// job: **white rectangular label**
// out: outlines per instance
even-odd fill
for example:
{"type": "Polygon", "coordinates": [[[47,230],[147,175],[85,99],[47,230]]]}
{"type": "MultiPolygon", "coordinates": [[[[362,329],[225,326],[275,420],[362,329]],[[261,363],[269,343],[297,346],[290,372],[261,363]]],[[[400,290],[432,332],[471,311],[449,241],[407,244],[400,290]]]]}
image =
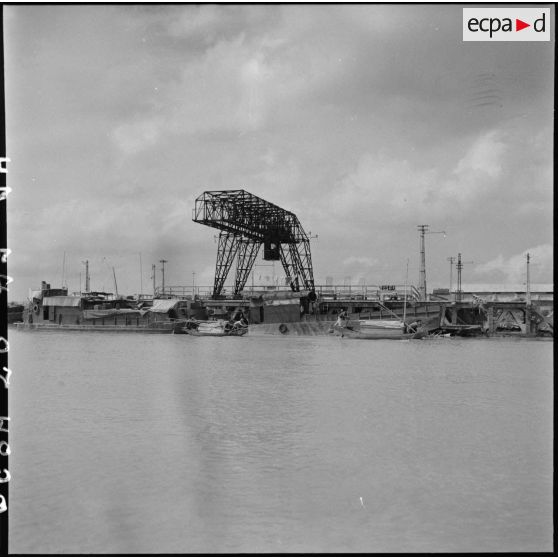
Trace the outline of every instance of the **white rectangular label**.
{"type": "Polygon", "coordinates": [[[550,41],[551,12],[550,8],[516,8],[512,6],[504,8],[476,8],[463,8],[463,41],[550,41]]]}

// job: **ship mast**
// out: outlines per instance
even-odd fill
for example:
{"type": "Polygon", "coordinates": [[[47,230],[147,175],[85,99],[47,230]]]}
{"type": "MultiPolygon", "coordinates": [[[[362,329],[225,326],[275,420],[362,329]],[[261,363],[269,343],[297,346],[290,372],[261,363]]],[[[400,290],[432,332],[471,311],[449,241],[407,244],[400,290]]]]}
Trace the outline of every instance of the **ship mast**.
{"type": "Polygon", "coordinates": [[[114,281],[115,293],[115,294],[118,299],[118,291],[116,277],[115,273],[115,269],[116,268],[112,267],[114,281]]]}

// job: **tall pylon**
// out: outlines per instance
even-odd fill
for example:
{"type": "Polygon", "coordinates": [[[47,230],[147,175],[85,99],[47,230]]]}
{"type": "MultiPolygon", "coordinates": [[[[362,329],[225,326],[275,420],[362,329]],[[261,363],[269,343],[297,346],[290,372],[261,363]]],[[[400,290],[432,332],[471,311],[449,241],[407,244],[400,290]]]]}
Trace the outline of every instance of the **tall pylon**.
{"type": "Polygon", "coordinates": [[[82,262],[85,266],[85,292],[88,293],[90,292],[90,283],[89,266],[89,262],[90,261],[86,260],[82,262]]]}
{"type": "Polygon", "coordinates": [[[417,228],[420,234],[420,258],[419,281],[419,289],[420,297],[423,302],[427,300],[426,266],[425,247],[425,234],[441,234],[446,235],[446,231],[429,231],[429,225],[425,224],[426,225],[418,225],[417,228]]]}
{"type": "Polygon", "coordinates": [[[161,266],[162,278],[162,288],[161,290],[163,295],[165,292],[165,265],[168,261],[164,259],[163,259],[159,262],[163,265],[161,266]]]}

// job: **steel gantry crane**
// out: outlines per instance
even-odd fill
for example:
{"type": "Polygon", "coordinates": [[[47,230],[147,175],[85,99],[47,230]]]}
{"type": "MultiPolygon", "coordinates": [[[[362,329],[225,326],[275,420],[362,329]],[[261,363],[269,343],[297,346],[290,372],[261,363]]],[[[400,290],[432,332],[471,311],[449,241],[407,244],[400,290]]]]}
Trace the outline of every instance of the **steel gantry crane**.
{"type": "Polygon", "coordinates": [[[262,244],[264,248],[263,259],[269,261],[281,261],[292,291],[314,290],[314,282],[309,239],[295,214],[262,199],[244,190],[226,190],[222,191],[206,191],[197,198],[195,202],[193,221],[219,229],[217,258],[213,292],[213,297],[217,298],[221,294],[228,274],[236,257],[237,261],[234,290],[234,295],[239,295],[243,290],[262,244]]]}

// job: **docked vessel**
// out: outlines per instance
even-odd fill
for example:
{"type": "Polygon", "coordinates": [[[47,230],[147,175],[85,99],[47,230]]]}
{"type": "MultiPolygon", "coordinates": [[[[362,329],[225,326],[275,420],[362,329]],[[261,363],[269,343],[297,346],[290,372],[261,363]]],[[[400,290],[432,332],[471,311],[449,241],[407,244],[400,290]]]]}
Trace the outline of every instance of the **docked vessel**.
{"type": "Polygon", "coordinates": [[[197,336],[209,336],[218,337],[233,336],[233,337],[245,335],[248,331],[248,325],[237,325],[226,320],[206,321],[197,321],[189,320],[182,329],[182,332],[197,336]]]}
{"type": "Polygon", "coordinates": [[[16,323],[16,327],[23,329],[96,331],[160,333],[174,333],[183,327],[188,317],[190,302],[177,299],[165,299],[149,301],[138,301],[130,297],[113,297],[111,293],[92,292],[69,295],[66,288],[52,289],[48,283],[42,282],[41,289],[30,292],[28,308],[23,313],[23,321],[16,323]]]}

